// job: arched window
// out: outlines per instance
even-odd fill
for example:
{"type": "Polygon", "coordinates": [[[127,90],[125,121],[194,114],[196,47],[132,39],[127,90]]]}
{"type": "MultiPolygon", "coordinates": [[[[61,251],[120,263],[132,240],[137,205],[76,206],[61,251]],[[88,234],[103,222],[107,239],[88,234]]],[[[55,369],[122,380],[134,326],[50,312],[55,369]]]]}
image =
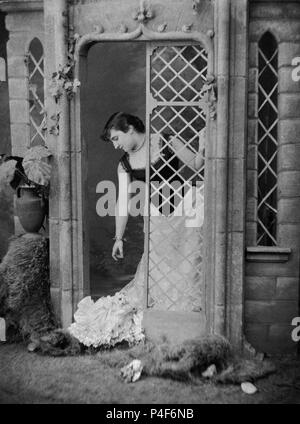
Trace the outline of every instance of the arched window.
{"type": "Polygon", "coordinates": [[[45,121],[44,108],[44,56],[43,47],[39,39],[35,38],[31,42],[29,47],[27,64],[28,70],[29,94],[29,103],[30,125],[30,146],[45,144],[45,137],[43,129],[45,121]]]}
{"type": "Polygon", "coordinates": [[[261,38],[258,45],[258,117],[257,140],[257,245],[264,246],[273,246],[277,245],[277,185],[278,180],[277,169],[278,137],[277,139],[278,115],[278,46],[274,37],[271,33],[267,32],[261,38]]]}

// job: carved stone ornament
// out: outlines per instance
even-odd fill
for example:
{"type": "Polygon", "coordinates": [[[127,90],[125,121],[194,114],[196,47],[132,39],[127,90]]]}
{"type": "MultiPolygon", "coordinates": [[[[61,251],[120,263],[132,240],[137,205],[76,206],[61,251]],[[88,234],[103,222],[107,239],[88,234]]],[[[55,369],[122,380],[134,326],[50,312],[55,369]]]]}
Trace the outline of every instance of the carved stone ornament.
{"type": "MultiPolygon", "coordinates": [[[[213,42],[210,34],[199,31],[194,31],[192,22],[188,22],[182,27],[181,31],[176,30],[167,32],[168,22],[163,22],[157,25],[153,25],[152,29],[146,24],[144,18],[133,31],[129,31],[129,28],[123,23],[121,23],[115,27],[113,32],[106,32],[99,22],[95,27],[94,25],[93,32],[84,34],[76,39],[76,45],[74,55],[75,71],[74,76],[79,75],[79,69],[78,65],[79,61],[79,56],[82,54],[87,55],[88,47],[90,43],[105,41],[123,41],[136,40],[142,37],[145,40],[165,40],[176,41],[193,40],[198,42],[213,56],[213,42]]],[[[140,2],[140,7],[145,15],[146,11],[144,2],[140,2]]]]}
{"type": "Polygon", "coordinates": [[[199,13],[200,13],[200,8],[202,0],[193,0],[193,14],[195,15],[199,13]]]}
{"type": "Polygon", "coordinates": [[[214,75],[208,75],[206,81],[201,90],[200,94],[207,106],[209,116],[211,120],[217,119],[216,118],[216,104],[217,100],[216,87],[215,79],[214,75]]]}
{"type": "Polygon", "coordinates": [[[167,23],[163,22],[165,23],[160,24],[157,28],[157,30],[160,34],[161,33],[165,31],[167,27],[167,23]]]}
{"type": "Polygon", "coordinates": [[[208,37],[212,39],[213,38],[215,34],[213,30],[211,29],[209,30],[208,30],[206,34],[207,34],[208,37]]]}
{"type": "Polygon", "coordinates": [[[100,34],[104,32],[104,29],[102,25],[100,24],[98,25],[94,25],[93,28],[93,32],[100,34]]]}
{"type": "Polygon", "coordinates": [[[183,32],[187,33],[191,31],[193,25],[192,23],[190,24],[183,25],[182,30],[183,32]]]}
{"type": "Polygon", "coordinates": [[[149,1],[145,0],[140,0],[140,4],[139,9],[135,10],[132,17],[140,23],[144,23],[153,18],[154,16],[154,14],[150,6],[150,5],[149,1]]]}
{"type": "Polygon", "coordinates": [[[124,24],[120,24],[118,28],[118,32],[121,33],[126,33],[128,31],[128,27],[124,24]]]}

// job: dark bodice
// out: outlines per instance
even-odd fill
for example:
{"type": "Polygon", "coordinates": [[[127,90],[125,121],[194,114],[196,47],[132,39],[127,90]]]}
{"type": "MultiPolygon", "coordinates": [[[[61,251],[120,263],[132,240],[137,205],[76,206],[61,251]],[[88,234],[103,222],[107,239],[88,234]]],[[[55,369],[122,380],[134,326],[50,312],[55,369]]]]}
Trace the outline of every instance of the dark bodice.
{"type": "MultiPolygon", "coordinates": [[[[151,180],[160,182],[167,179],[171,183],[173,179],[178,180],[179,178],[174,171],[179,169],[179,160],[169,148],[166,145],[161,152],[161,156],[155,163],[151,165],[150,172],[150,176],[151,180]],[[158,173],[154,172],[159,169],[158,173]],[[174,157],[171,159],[172,155],[174,157]]],[[[136,180],[142,181],[146,182],[146,171],[144,168],[140,169],[133,169],[130,164],[129,160],[128,153],[126,153],[121,157],[120,161],[125,171],[130,174],[131,181],[136,180]]]]}

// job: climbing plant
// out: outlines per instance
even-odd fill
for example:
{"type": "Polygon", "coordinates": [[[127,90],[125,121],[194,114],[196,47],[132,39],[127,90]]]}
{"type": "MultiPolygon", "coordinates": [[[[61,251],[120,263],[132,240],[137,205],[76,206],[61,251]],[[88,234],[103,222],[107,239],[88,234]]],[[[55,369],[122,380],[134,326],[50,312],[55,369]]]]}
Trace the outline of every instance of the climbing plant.
{"type": "Polygon", "coordinates": [[[52,74],[50,88],[49,90],[51,95],[52,95],[57,103],[63,94],[64,90],[66,93],[68,98],[71,99],[74,95],[80,85],[80,81],[76,78],[74,78],[74,73],[75,61],[74,54],[76,42],[79,38],[79,34],[74,34],[74,36],[69,38],[67,58],[67,61],[65,65],[59,65],[58,70],[52,74]]]}

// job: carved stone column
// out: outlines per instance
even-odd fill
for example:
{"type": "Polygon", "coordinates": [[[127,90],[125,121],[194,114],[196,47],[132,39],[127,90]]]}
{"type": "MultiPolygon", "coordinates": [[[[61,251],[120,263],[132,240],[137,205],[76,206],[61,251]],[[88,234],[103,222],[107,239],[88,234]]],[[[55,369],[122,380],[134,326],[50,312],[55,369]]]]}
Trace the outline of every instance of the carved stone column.
{"type": "Polygon", "coordinates": [[[215,60],[217,83],[217,119],[210,126],[210,137],[211,143],[208,147],[206,174],[206,212],[207,226],[206,230],[207,250],[207,311],[208,315],[207,324],[207,332],[226,335],[237,349],[241,349],[243,341],[243,305],[245,234],[245,197],[246,193],[245,182],[246,133],[247,48],[248,21],[248,0],[236,2],[228,0],[215,1],[215,60]]]}
{"type": "Polygon", "coordinates": [[[229,34],[230,12],[230,0],[220,0],[215,3],[215,61],[218,97],[217,108],[217,119],[209,127],[210,132],[208,138],[211,142],[208,146],[208,150],[206,170],[206,191],[205,214],[207,222],[206,233],[206,241],[207,249],[206,262],[207,300],[207,331],[210,333],[225,334],[225,296],[226,274],[227,234],[227,182],[228,140],[228,101],[229,79],[229,34]]]}
{"type": "Polygon", "coordinates": [[[244,297],[245,275],[245,241],[246,221],[245,217],[246,209],[246,167],[247,145],[247,101],[248,67],[248,0],[231,1],[230,20],[230,69],[229,92],[228,163],[228,196],[227,229],[227,267],[226,296],[225,300],[226,308],[225,314],[226,326],[226,335],[237,349],[243,349],[244,329],[244,297]]]}
{"type": "MultiPolygon", "coordinates": [[[[69,104],[65,91],[57,102],[48,93],[46,104],[48,119],[47,125],[48,129],[47,142],[54,154],[53,177],[51,184],[51,190],[49,224],[49,233],[51,242],[50,257],[52,299],[60,312],[61,322],[65,328],[72,322],[73,310],[72,236],[71,177],[71,155],[69,131],[69,104]],[[53,123],[54,116],[57,122],[56,130],[51,134],[49,129],[53,123]]],[[[50,0],[44,0],[45,34],[45,56],[46,86],[50,83],[52,74],[58,70],[59,65],[64,65],[67,59],[67,23],[66,19],[67,13],[67,0],[58,0],[54,2],[50,0]]]]}

